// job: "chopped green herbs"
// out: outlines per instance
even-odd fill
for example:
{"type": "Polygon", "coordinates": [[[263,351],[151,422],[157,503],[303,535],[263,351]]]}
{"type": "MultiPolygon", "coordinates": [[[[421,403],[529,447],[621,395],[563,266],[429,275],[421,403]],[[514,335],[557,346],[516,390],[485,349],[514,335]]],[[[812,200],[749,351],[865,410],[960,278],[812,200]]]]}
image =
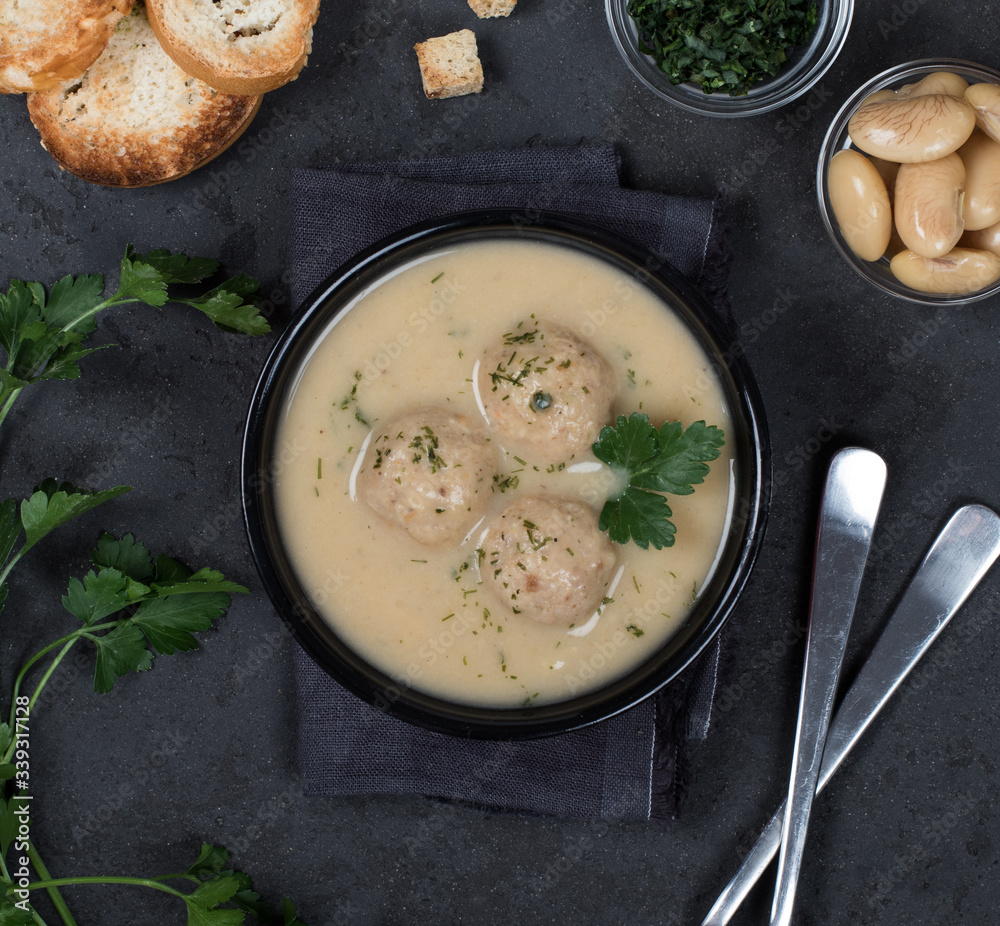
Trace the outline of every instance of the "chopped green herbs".
{"type": "Polygon", "coordinates": [[[415,451],[411,462],[419,463],[425,454],[431,468],[431,474],[435,473],[442,468],[446,468],[447,464],[438,452],[439,442],[433,430],[428,426],[421,426],[422,433],[414,436],[408,446],[415,451]]]}
{"type": "Polygon", "coordinates": [[[443,277],[444,273],[443,271],[437,274],[431,281],[432,284],[437,282],[443,277]]]}
{"type": "Polygon", "coordinates": [[[354,418],[361,424],[366,427],[370,427],[370,423],[357,406],[357,399],[358,385],[364,377],[360,371],[356,370],[353,375],[355,381],[348,395],[343,398],[339,404],[340,409],[345,411],[353,408],[354,418]]]}
{"type": "Polygon", "coordinates": [[[646,414],[634,413],[628,418],[619,416],[614,427],[605,425],[592,449],[598,459],[627,476],[626,488],[606,502],[600,514],[599,527],[607,531],[614,542],[623,544],[631,540],[645,550],[651,544],[657,549],[673,546],[676,528],[671,520],[672,512],[662,493],[685,495],[693,493],[695,485],[702,483],[709,470],[707,462],[716,459],[725,441],[723,431],[700,420],[684,429],[680,422],[666,422],[659,428],[654,427],[646,414]]]}
{"type": "Polygon", "coordinates": [[[493,474],[493,487],[494,491],[498,491],[504,493],[509,490],[513,491],[519,485],[519,475],[513,474],[503,477],[498,474],[493,474]]]}
{"type": "Polygon", "coordinates": [[[506,362],[500,362],[495,371],[491,373],[492,391],[497,391],[502,382],[508,382],[515,386],[522,386],[522,380],[531,374],[533,366],[539,357],[528,358],[521,364],[515,364],[516,353],[506,362]],[[517,366],[521,366],[519,370],[515,370],[517,366]]]}
{"type": "Polygon", "coordinates": [[[816,24],[818,15],[816,0],[629,0],[627,11],[637,25],[640,52],[653,56],[658,67],[673,84],[692,83],[699,85],[705,93],[724,92],[732,96],[743,96],[756,84],[777,74],[787,60],[787,50],[806,43],[816,24]]]}
{"type": "MultiPolygon", "coordinates": [[[[510,332],[504,334],[504,344],[508,346],[515,344],[526,343],[533,343],[539,335],[538,329],[518,334],[510,332]]],[[[544,339],[544,334],[540,336],[544,339]]]]}

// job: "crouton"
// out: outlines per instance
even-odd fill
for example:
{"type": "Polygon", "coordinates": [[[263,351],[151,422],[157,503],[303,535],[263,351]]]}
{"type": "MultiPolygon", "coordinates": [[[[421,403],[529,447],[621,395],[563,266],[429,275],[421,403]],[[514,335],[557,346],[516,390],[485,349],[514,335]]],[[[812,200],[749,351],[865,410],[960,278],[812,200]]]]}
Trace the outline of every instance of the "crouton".
{"type": "Polygon", "coordinates": [[[470,30],[464,29],[444,36],[430,38],[414,45],[420,68],[424,93],[429,100],[482,92],[483,84],[483,70],[479,59],[475,34],[470,30]]]}
{"type": "Polygon", "coordinates": [[[469,5],[479,18],[487,18],[506,17],[510,15],[516,5],[517,0],[468,0],[469,5]]]}

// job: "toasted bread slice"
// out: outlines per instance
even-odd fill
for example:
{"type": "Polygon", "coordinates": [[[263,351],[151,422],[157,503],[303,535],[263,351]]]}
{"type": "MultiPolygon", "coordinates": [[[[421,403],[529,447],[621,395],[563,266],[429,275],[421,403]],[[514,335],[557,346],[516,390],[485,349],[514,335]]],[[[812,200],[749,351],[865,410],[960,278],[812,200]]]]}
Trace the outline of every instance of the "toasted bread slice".
{"type": "Polygon", "coordinates": [[[11,93],[45,90],[79,77],[103,52],[119,20],[132,7],[132,0],[0,0],[0,92],[11,93]]]}
{"type": "Polygon", "coordinates": [[[295,79],[305,63],[311,49],[312,29],[319,13],[319,0],[147,0],[150,22],[165,50],[184,71],[225,92],[237,94],[258,94],[267,92],[295,79]]]}
{"type": "Polygon", "coordinates": [[[414,45],[418,60],[425,96],[430,100],[482,92],[484,80],[475,34],[468,28],[442,36],[433,37],[414,45]]]}
{"type": "Polygon", "coordinates": [[[243,133],[259,107],[260,97],[238,96],[221,93],[185,73],[164,53],[151,29],[140,1],[128,16],[121,20],[105,52],[74,85],[31,94],[27,99],[30,116],[42,136],[42,144],[64,168],[89,181],[110,186],[131,187],[158,184],[184,175],[216,157],[243,133]]]}

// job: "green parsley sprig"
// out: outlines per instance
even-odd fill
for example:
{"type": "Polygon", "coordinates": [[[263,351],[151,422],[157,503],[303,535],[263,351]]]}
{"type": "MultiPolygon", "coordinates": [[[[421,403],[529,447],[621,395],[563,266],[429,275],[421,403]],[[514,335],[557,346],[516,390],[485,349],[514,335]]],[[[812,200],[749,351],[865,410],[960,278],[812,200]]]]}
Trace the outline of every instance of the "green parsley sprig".
{"type": "Polygon", "coordinates": [[[174,285],[188,286],[203,282],[218,271],[219,262],[205,258],[191,258],[159,248],[141,256],[129,245],[121,262],[119,286],[108,298],[102,298],[105,278],[100,274],[63,277],[46,292],[42,283],[12,280],[6,293],[0,293],[0,346],[6,354],[6,362],[0,369],[0,426],[23,389],[40,381],[76,379],[80,376],[79,361],[85,356],[110,345],[87,347],[83,344],[96,327],[95,315],[109,307],[139,302],[159,308],[169,301],[196,308],[223,330],[248,334],[265,334],[270,327],[252,300],[260,285],[247,275],[237,275],[193,298],[167,289],[174,285]]]}
{"type": "Polygon", "coordinates": [[[708,462],[717,458],[725,440],[723,431],[702,421],[695,422],[686,428],[678,421],[664,423],[660,428],[653,427],[647,414],[633,413],[630,417],[618,416],[615,425],[603,427],[592,449],[597,458],[623,476],[625,487],[605,503],[600,514],[599,528],[608,532],[612,541],[622,544],[632,541],[645,550],[651,545],[657,549],[673,546],[677,527],[671,522],[672,512],[663,493],[686,495],[693,493],[695,485],[701,484],[709,472],[708,462]]]}
{"type": "MultiPolygon", "coordinates": [[[[64,886],[112,884],[144,887],[169,894],[183,901],[187,915],[187,926],[236,926],[243,923],[248,912],[263,926],[307,926],[297,915],[291,903],[284,898],[280,911],[275,911],[261,900],[248,874],[228,867],[230,853],[225,848],[204,843],[196,861],[185,871],[150,878],[113,876],[95,876],[60,878],[44,877],[27,885],[25,892],[46,889],[52,891],[64,886]],[[186,892],[166,882],[180,881],[195,887],[186,892]]],[[[0,926],[33,926],[40,922],[25,901],[18,901],[10,885],[0,885],[0,920],[0,926]]],[[[3,833],[0,837],[0,847],[5,852],[12,838],[3,833]]]]}
{"type": "MultiPolygon", "coordinates": [[[[199,648],[194,633],[210,629],[230,605],[232,595],[248,590],[207,567],[194,572],[169,556],[155,556],[129,533],[118,539],[104,533],[91,555],[92,569],[81,578],[71,578],[62,604],[81,624],[28,659],[15,678],[8,721],[0,723],[0,924],[29,924],[42,922],[20,889],[16,891],[5,860],[31,804],[19,791],[29,784],[16,760],[23,719],[28,717],[56,669],[78,643],[90,642],[95,648],[94,689],[101,693],[110,692],[119,676],[152,668],[154,654],[169,655],[199,648]],[[43,671],[30,695],[22,694],[26,677],[43,671]]],[[[19,854],[27,854],[39,878],[22,890],[48,890],[64,924],[75,926],[75,921],[57,889],[70,885],[119,884],[158,889],[184,900],[190,926],[226,926],[243,923],[248,911],[260,923],[305,926],[286,899],[277,913],[260,900],[246,874],[226,868],[229,852],[206,843],[197,862],[185,872],[153,878],[102,876],[51,878],[33,843],[26,842],[14,847],[19,854]],[[196,889],[186,893],[162,882],[181,879],[192,881],[196,889]]],[[[0,503],[0,562],[4,562],[3,576],[47,532],[126,490],[123,486],[98,494],[48,480],[18,506],[12,498],[0,503]],[[23,543],[12,557],[11,552],[23,534],[23,543]]],[[[5,585],[0,593],[0,607],[6,595],[5,585]]]]}
{"type": "MultiPolygon", "coordinates": [[[[195,572],[163,554],[154,561],[148,549],[127,533],[120,540],[104,533],[90,558],[96,569],[88,572],[82,579],[71,578],[66,595],[62,598],[63,607],[81,622],[81,626],[47,646],[26,662],[15,680],[13,699],[16,703],[25,676],[41,659],[58,650],[28,702],[29,712],[58,664],[78,642],[88,641],[96,647],[94,687],[98,693],[111,692],[116,679],[130,671],[144,671],[152,667],[152,649],[163,656],[199,648],[193,632],[207,630],[228,608],[233,594],[248,592],[246,588],[226,580],[216,571],[205,567],[195,572]]],[[[0,507],[2,514],[10,513],[10,499],[0,507]]],[[[11,725],[15,720],[12,703],[11,725]]]]}
{"type": "Polygon", "coordinates": [[[754,85],[777,74],[787,60],[787,51],[806,42],[815,27],[818,15],[815,0],[629,0],[627,11],[638,27],[640,52],[651,55],[673,85],[689,82],[700,85],[704,93],[725,92],[732,96],[744,96],[754,85]]]}
{"type": "MultiPolygon", "coordinates": [[[[0,924],[36,924],[42,922],[20,888],[16,890],[5,859],[13,844],[18,854],[26,854],[39,877],[23,891],[48,890],[65,926],[75,926],[75,921],[57,889],[70,885],[123,884],[156,889],[175,895],[186,903],[188,926],[230,926],[242,923],[249,912],[259,923],[304,926],[287,899],[278,913],[259,900],[246,873],[227,869],[228,850],[205,844],[197,862],[185,872],[153,878],[102,876],[51,878],[33,842],[14,843],[31,803],[22,793],[29,782],[16,759],[22,727],[57,668],[77,644],[88,642],[95,647],[94,689],[101,693],[110,692],[119,676],[152,668],[154,654],[169,655],[199,648],[194,633],[210,629],[230,605],[232,595],[248,590],[207,567],[194,572],[169,556],[155,556],[129,533],[118,539],[104,533],[91,555],[92,569],[81,578],[71,578],[61,603],[80,625],[40,650],[23,665],[14,680],[8,722],[0,722],[0,924]],[[162,882],[181,879],[195,883],[195,890],[186,893],[162,882]],[[27,676],[42,673],[30,694],[22,694],[27,676]]],[[[0,562],[4,562],[3,576],[47,532],[126,490],[127,486],[92,493],[48,480],[18,506],[12,498],[0,503],[0,562]],[[13,556],[12,551],[22,536],[24,542],[13,556]]],[[[6,595],[6,584],[0,593],[0,607],[6,595]]]]}
{"type": "MultiPolygon", "coordinates": [[[[59,889],[68,885],[119,884],[150,888],[176,896],[185,904],[188,926],[232,926],[243,923],[248,912],[261,924],[305,926],[286,899],[277,913],[261,901],[246,873],[228,868],[229,851],[205,843],[196,862],[184,872],[152,878],[101,876],[52,878],[32,840],[24,837],[24,820],[31,810],[29,766],[22,758],[32,708],[63,659],[79,644],[88,643],[95,647],[94,688],[109,693],[120,676],[152,668],[154,654],[167,655],[199,648],[195,633],[210,629],[230,605],[232,595],[248,591],[207,566],[194,572],[168,556],[155,557],[129,533],[118,539],[104,533],[92,555],[93,570],[70,580],[62,604],[80,625],[31,656],[15,677],[8,722],[0,722],[0,926],[46,926],[29,896],[34,891],[46,890],[63,926],[78,926],[59,889]],[[23,875],[12,877],[13,859],[22,870],[28,861],[38,878],[26,884],[23,875]],[[22,693],[23,685],[40,672],[30,695],[22,693]],[[194,886],[186,892],[164,882],[185,881],[194,886]]],[[[95,315],[110,306],[139,302],[158,307],[172,301],[197,308],[223,330],[257,335],[270,329],[251,299],[260,287],[252,278],[240,274],[197,296],[179,295],[167,287],[198,284],[218,271],[217,261],[156,250],[140,256],[129,246],[121,265],[120,285],[110,297],[102,298],[104,283],[102,275],[65,276],[47,291],[41,283],[14,280],[0,297],[0,344],[7,361],[0,369],[0,426],[24,387],[46,380],[79,378],[79,360],[98,348],[83,344],[96,327],[95,315]]],[[[125,485],[96,492],[46,478],[22,501],[11,498],[0,502],[0,612],[7,601],[10,572],[32,548],[56,528],[131,489],[125,485]]]]}

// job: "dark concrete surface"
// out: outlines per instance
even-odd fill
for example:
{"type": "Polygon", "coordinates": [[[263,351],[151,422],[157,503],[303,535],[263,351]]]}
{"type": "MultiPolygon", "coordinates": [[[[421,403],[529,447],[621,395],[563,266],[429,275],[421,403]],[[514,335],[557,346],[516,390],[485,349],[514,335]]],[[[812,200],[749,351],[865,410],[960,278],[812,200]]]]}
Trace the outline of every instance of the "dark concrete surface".
{"type": "MultiPolygon", "coordinates": [[[[6,423],[0,454],[0,491],[20,497],[46,474],[98,486],[127,483],[136,491],[52,536],[17,572],[0,623],[0,670],[6,699],[15,665],[72,625],[58,600],[69,575],[81,574],[97,530],[134,531],[150,548],[211,565],[251,587],[195,654],[159,659],[152,673],[124,678],[107,697],[91,692],[91,656],[63,668],[32,724],[33,834],[53,874],[162,874],[188,866],[203,839],[227,844],[269,899],[288,894],[309,924],[698,924],[784,793],[793,735],[818,492],[831,451],[847,443],[872,447],[889,462],[889,485],[848,653],[847,676],[853,675],[926,546],[957,504],[973,500],[1000,508],[996,299],[940,314],[875,293],[837,256],[820,223],[814,195],[815,160],[826,125],[854,86],[888,66],[926,56],[952,56],[1000,67],[1000,17],[992,0],[873,0],[861,3],[841,58],[804,103],[752,119],[714,121],[673,110],[639,85],[616,56],[599,2],[523,0],[510,20],[476,22],[462,0],[404,4],[326,2],[308,67],[298,81],[267,97],[244,145],[184,180],[144,190],[108,191],[64,174],[41,148],[20,97],[0,99],[0,277],[52,281],[69,272],[114,272],[126,242],[212,256],[261,278],[278,329],[287,321],[288,168],[526,144],[608,140],[618,145],[630,185],[711,195],[724,183],[730,192],[736,254],[730,295],[768,410],[776,469],[768,539],[737,615],[735,662],[706,744],[695,754],[692,786],[681,818],[669,828],[530,818],[439,806],[421,798],[307,799],[296,784],[290,645],[256,579],[238,512],[238,454],[249,393],[272,340],[226,337],[183,308],[118,310],[101,319],[99,335],[119,346],[86,359],[82,380],[32,388],[6,423]],[[421,95],[412,42],[468,25],[478,30],[487,90],[455,126],[444,121],[463,101],[428,102],[421,95]]],[[[799,895],[802,925],[995,923],[1000,860],[997,742],[1000,574],[990,575],[816,805],[799,895]]],[[[66,891],[81,926],[142,926],[184,922],[179,902],[137,889],[85,887],[66,891]]],[[[761,887],[738,923],[765,922],[771,890],[761,887]]]]}

